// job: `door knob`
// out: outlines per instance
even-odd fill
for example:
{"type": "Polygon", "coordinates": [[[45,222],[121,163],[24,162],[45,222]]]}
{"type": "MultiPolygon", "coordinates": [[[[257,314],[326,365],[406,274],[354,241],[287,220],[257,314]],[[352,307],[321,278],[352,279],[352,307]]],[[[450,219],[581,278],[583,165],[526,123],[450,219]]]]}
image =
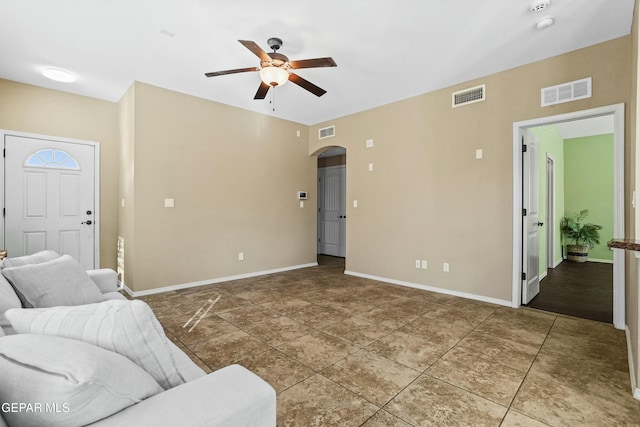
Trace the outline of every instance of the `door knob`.
{"type": "Polygon", "coordinates": [[[87,221],[81,223],[81,224],[85,224],[90,225],[92,224],[92,221],[91,220],[87,220],[87,221]]]}
{"type": "Polygon", "coordinates": [[[91,210],[87,210],[86,213],[87,215],[91,215],[92,213],[92,211],[91,210]]]}
{"type": "Polygon", "coordinates": [[[542,222],[537,222],[538,227],[539,226],[543,226],[545,224],[542,222]]]}

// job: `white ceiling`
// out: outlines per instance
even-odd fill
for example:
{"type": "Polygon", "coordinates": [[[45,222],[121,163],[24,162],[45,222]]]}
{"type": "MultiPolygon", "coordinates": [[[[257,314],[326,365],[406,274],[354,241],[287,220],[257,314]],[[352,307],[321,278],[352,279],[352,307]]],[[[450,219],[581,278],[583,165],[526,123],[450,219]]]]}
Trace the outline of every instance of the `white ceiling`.
{"type": "Polygon", "coordinates": [[[135,80],[308,125],[344,116],[629,34],[631,29],[634,0],[551,0],[551,6],[541,12],[531,12],[531,0],[325,0],[321,1],[297,0],[2,0],[0,4],[0,78],[12,80],[117,102],[135,80]],[[256,72],[205,78],[204,72],[258,66],[259,59],[239,43],[237,39],[252,40],[269,52],[266,40],[275,36],[284,40],[281,52],[293,60],[332,56],[339,66],[335,68],[301,69],[298,75],[329,91],[319,99],[291,82],[275,90],[275,112],[269,103],[270,95],[263,101],[252,100],[260,81],[256,72]],[[50,82],[39,73],[46,67],[58,67],[71,71],[79,78],[73,83],[50,82]],[[555,18],[555,25],[543,30],[535,29],[536,22],[547,15],[555,18]]]}

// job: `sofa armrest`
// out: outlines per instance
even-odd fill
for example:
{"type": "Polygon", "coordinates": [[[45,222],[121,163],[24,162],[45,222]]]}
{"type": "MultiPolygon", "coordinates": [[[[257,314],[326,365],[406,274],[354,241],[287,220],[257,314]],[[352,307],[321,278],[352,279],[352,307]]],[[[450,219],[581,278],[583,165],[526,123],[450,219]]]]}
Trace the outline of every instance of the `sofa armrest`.
{"type": "Polygon", "coordinates": [[[162,392],[91,425],[96,426],[121,426],[126,427],[138,425],[161,426],[194,426],[255,427],[276,427],[276,392],[270,385],[250,371],[239,365],[231,365],[202,377],[162,392]]]}
{"type": "Polygon", "coordinates": [[[98,287],[102,293],[114,292],[118,291],[118,283],[117,274],[114,270],[107,268],[92,270],[87,270],[87,273],[89,276],[98,287]]]}

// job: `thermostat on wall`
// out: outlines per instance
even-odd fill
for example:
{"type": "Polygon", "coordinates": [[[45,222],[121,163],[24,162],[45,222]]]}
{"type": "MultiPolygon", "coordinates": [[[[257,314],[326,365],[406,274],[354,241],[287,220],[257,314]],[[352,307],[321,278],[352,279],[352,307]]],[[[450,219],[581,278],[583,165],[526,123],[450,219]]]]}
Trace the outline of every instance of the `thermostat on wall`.
{"type": "Polygon", "coordinates": [[[298,194],[298,199],[301,200],[307,200],[307,192],[305,191],[299,191],[298,194]]]}

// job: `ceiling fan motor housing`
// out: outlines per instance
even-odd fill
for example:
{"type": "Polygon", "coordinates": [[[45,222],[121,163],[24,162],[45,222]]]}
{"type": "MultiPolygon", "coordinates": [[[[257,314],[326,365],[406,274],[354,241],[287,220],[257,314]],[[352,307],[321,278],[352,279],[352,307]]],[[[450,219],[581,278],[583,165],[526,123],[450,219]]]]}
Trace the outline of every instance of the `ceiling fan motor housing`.
{"type": "Polygon", "coordinates": [[[276,51],[282,46],[283,42],[280,38],[272,37],[267,40],[267,43],[270,48],[274,50],[274,52],[276,51]]]}

